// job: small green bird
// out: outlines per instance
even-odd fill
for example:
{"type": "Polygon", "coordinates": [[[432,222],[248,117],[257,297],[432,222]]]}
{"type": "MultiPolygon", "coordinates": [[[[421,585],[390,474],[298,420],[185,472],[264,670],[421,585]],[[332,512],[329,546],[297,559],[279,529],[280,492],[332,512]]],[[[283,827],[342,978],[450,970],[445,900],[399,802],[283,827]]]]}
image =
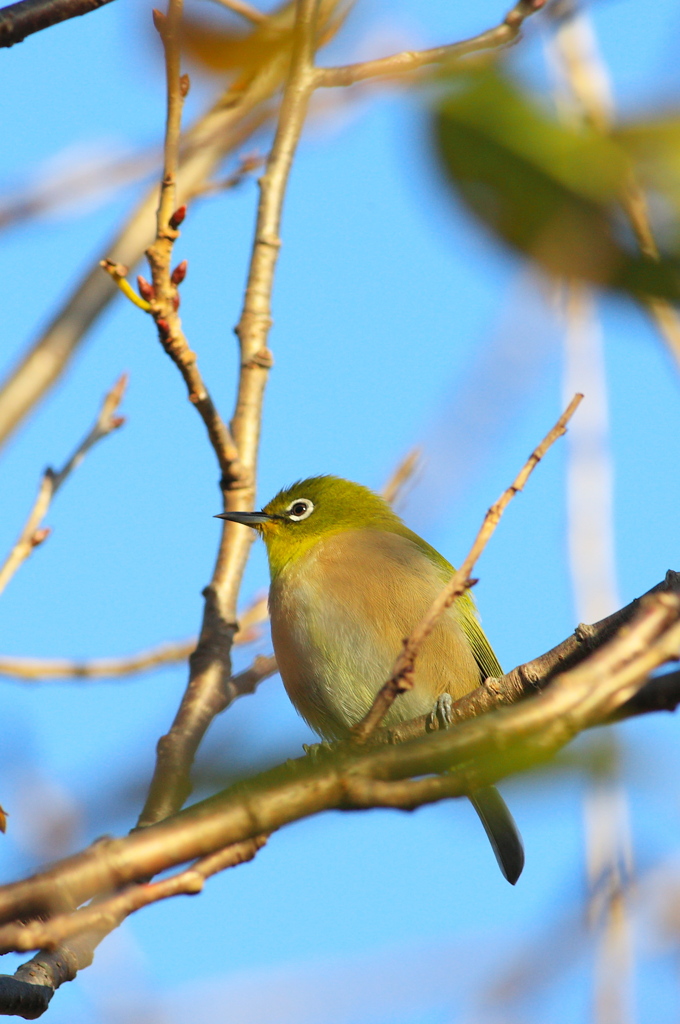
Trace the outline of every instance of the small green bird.
{"type": "MultiPolygon", "coordinates": [[[[227,512],[218,517],[254,527],[266,542],[271,580],[269,603],[273,644],[279,670],[290,699],[307,723],[326,740],[342,739],[368,711],[378,691],[390,674],[404,638],[412,631],[455,570],[442,555],[406,526],[382,498],[363,486],[331,475],[305,479],[280,492],[261,512],[227,512]]],[[[417,656],[413,689],[398,697],[383,721],[388,726],[429,713],[446,714],[447,706],[479,685],[485,678],[503,674],[478,620],[472,598],[467,592],[442,616],[417,656]]],[[[521,838],[510,812],[495,787],[484,787],[470,797],[487,833],[505,878],[514,885],[522,870],[525,859],[521,838]]]]}

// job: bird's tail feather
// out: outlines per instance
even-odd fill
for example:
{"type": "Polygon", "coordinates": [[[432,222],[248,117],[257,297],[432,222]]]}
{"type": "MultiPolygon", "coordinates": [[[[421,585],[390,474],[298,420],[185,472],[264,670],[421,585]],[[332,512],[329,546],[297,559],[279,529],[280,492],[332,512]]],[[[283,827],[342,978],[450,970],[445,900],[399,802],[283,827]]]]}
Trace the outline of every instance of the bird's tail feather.
{"type": "Polygon", "coordinates": [[[524,851],[522,839],[513,817],[498,790],[493,785],[478,790],[469,797],[485,829],[500,868],[507,881],[514,885],[521,874],[524,864],[524,851]]]}

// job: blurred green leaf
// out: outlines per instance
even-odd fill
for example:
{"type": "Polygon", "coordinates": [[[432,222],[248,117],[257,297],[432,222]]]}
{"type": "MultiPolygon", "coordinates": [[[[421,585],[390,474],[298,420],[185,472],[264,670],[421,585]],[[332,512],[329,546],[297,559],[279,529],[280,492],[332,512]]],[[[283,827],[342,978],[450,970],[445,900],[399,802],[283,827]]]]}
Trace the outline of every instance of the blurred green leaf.
{"type": "Polygon", "coordinates": [[[547,271],[560,277],[577,278],[637,296],[651,295],[672,299],[680,298],[680,261],[672,257],[653,261],[626,246],[616,219],[617,204],[631,172],[632,139],[624,146],[618,138],[604,136],[588,126],[576,127],[561,123],[497,71],[487,69],[457,74],[449,78],[435,111],[435,132],[438,149],[449,180],[468,207],[503,241],[537,261],[547,271]]]}
{"type": "Polygon", "coordinates": [[[659,190],[671,198],[676,210],[680,212],[680,118],[672,116],[625,124],[616,128],[611,133],[612,139],[626,152],[635,163],[636,173],[646,186],[659,190]]]}

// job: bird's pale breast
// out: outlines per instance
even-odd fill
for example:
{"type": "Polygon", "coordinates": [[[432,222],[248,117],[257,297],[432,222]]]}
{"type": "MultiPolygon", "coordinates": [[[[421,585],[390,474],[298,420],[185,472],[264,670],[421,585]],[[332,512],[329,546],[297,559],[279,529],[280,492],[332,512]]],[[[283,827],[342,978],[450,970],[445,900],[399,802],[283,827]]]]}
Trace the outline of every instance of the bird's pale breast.
{"type": "MultiPolygon", "coordinates": [[[[287,693],[304,719],[325,738],[339,738],[367,712],[379,687],[387,679],[403,641],[424,614],[445,583],[439,570],[414,542],[398,534],[369,530],[339,532],[321,541],[299,560],[286,566],[271,585],[270,600],[273,644],[287,693]]],[[[414,689],[400,697],[386,718],[387,725],[430,712],[438,695],[448,691],[455,699],[474,688],[480,682],[480,671],[460,625],[455,607],[446,612],[424,645],[417,661],[414,689]]]]}

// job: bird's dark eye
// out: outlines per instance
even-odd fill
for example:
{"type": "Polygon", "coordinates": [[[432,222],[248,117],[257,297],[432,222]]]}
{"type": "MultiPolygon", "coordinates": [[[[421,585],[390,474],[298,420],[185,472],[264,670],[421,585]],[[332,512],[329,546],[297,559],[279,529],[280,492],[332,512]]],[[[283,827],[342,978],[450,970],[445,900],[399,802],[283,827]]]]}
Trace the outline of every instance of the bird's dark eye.
{"type": "Polygon", "coordinates": [[[314,511],[314,506],[310,499],[297,499],[290,504],[286,510],[289,519],[297,522],[305,519],[314,511]]]}

